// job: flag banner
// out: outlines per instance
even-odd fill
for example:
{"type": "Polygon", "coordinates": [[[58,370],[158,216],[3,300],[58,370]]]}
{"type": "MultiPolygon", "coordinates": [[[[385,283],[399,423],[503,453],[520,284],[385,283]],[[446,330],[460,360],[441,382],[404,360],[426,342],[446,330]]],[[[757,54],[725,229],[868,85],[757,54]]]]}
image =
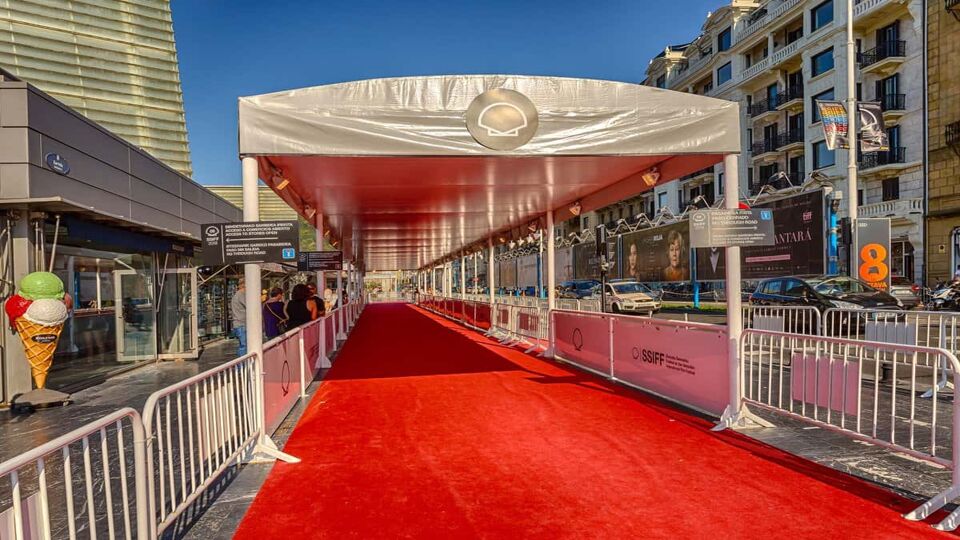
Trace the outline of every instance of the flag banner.
{"type": "Polygon", "coordinates": [[[860,123],[860,148],[863,153],[871,152],[888,151],[889,147],[888,137],[884,127],[881,102],[862,102],[858,104],[858,108],[860,123]]]}
{"type": "Polygon", "coordinates": [[[816,103],[818,108],[826,141],[828,150],[845,149],[849,149],[849,123],[847,113],[844,104],[838,101],[817,101],[816,103]]]}

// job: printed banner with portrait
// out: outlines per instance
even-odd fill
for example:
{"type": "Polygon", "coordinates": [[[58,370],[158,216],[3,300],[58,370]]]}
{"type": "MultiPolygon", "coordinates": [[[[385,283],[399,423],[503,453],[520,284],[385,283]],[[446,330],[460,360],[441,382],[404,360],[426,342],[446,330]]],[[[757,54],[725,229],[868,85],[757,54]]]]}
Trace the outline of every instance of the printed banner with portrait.
{"type": "Polygon", "coordinates": [[[563,248],[559,248],[555,250],[555,280],[558,285],[574,279],[573,262],[573,247],[567,247],[563,248]]]}
{"type": "Polygon", "coordinates": [[[596,254],[595,242],[583,243],[573,246],[573,266],[575,279],[600,279],[600,271],[598,261],[596,254]]]}
{"type": "Polygon", "coordinates": [[[517,286],[521,289],[525,289],[529,287],[538,287],[538,255],[532,254],[517,258],[518,263],[517,286]]]}
{"type": "MultiPolygon", "coordinates": [[[[775,245],[747,247],[741,249],[741,273],[743,279],[759,279],[789,275],[822,274],[825,270],[825,219],[823,190],[812,192],[757,205],[756,208],[769,208],[774,210],[775,245]]],[[[725,257],[723,248],[697,248],[697,281],[717,281],[725,279],[725,257]]]]}
{"type": "Polygon", "coordinates": [[[621,236],[620,260],[618,265],[621,269],[620,277],[643,282],[669,282],[686,281],[690,279],[689,244],[689,227],[687,222],[673,224],[629,233],[621,236]]]}
{"type": "Polygon", "coordinates": [[[517,286],[517,259],[509,259],[511,260],[499,261],[497,262],[499,279],[496,284],[497,288],[515,289],[517,286]]]}

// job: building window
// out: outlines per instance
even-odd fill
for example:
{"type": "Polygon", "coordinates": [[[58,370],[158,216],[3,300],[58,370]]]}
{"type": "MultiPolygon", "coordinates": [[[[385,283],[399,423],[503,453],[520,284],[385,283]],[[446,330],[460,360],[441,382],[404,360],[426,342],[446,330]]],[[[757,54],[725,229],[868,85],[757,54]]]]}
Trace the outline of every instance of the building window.
{"type": "Polygon", "coordinates": [[[813,165],[814,169],[819,169],[835,165],[835,151],[827,149],[826,140],[813,143],[813,165]]]}
{"type": "Polygon", "coordinates": [[[717,85],[719,86],[724,84],[732,79],[732,70],[731,63],[729,62],[722,66],[717,69],[717,85]]]}
{"type": "Polygon", "coordinates": [[[813,8],[811,11],[811,25],[812,31],[816,31],[832,22],[834,18],[834,11],[833,0],[826,0],[826,1],[813,8]]]}
{"type": "Polygon", "coordinates": [[[656,83],[655,83],[657,88],[665,88],[665,75],[661,75],[656,79],[656,83]]]}
{"type": "Polygon", "coordinates": [[[704,84],[703,89],[703,94],[705,94],[709,92],[713,89],[713,84],[712,82],[708,82],[704,84]]]}
{"type": "Polygon", "coordinates": [[[662,208],[666,206],[667,204],[667,198],[668,194],[666,193],[659,193],[658,195],[657,202],[658,208],[662,208]]]}
{"type": "Polygon", "coordinates": [[[859,207],[863,206],[864,202],[864,194],[863,189],[858,189],[857,192],[857,206],[859,207]]]}
{"type": "Polygon", "coordinates": [[[817,101],[831,101],[835,99],[834,89],[832,88],[811,97],[811,104],[812,118],[811,123],[816,123],[821,121],[819,110],[817,105],[817,101]]]}
{"type": "Polygon", "coordinates": [[[900,197],[899,191],[900,183],[898,177],[895,177],[882,180],[882,201],[898,200],[900,197]]]}
{"type": "Polygon", "coordinates": [[[717,38],[717,48],[718,52],[721,52],[729,50],[731,46],[731,29],[732,28],[728,27],[719,34],[717,38]]]}
{"type": "Polygon", "coordinates": [[[811,68],[812,76],[815,77],[832,70],[834,66],[833,48],[831,47],[815,55],[811,59],[811,68]]]}
{"type": "Polygon", "coordinates": [[[590,221],[589,216],[585,216],[584,218],[583,216],[583,223],[582,228],[584,228],[585,229],[590,227],[590,221]]]}
{"type": "Polygon", "coordinates": [[[717,175],[718,181],[718,186],[717,190],[718,194],[722,196],[724,192],[725,182],[725,173],[722,172],[717,175]]]}

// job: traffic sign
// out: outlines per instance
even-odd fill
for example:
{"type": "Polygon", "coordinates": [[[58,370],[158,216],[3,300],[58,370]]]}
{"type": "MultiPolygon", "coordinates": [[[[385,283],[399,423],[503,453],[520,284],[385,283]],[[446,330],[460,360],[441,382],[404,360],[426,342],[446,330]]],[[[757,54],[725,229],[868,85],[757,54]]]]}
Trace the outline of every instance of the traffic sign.
{"type": "Polygon", "coordinates": [[[227,264],[282,262],[292,263],[297,260],[299,249],[299,224],[295,221],[273,221],[269,222],[247,222],[208,224],[202,226],[203,264],[207,266],[219,266],[227,264]]]}
{"type": "Polygon", "coordinates": [[[308,252],[301,252],[298,257],[297,262],[298,270],[303,272],[310,271],[336,271],[342,269],[342,251],[312,251],[308,252]]]}
{"type": "Polygon", "coordinates": [[[744,246],[766,246],[775,245],[775,239],[773,213],[772,209],[705,209],[692,212],[689,219],[691,247],[697,248],[744,246]]]}

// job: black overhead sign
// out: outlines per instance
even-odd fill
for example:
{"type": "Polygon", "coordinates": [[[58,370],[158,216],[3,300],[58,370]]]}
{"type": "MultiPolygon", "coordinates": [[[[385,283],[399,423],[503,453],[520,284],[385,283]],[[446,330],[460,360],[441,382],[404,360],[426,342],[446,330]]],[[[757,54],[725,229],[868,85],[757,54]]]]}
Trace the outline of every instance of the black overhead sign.
{"type": "Polygon", "coordinates": [[[299,253],[297,260],[297,266],[299,271],[334,271],[342,269],[342,251],[312,251],[299,253]]]}
{"type": "Polygon", "coordinates": [[[202,226],[203,264],[207,266],[218,266],[227,264],[272,262],[279,263],[292,263],[296,261],[299,250],[299,227],[297,221],[276,221],[274,222],[247,222],[210,224],[202,226]]]}
{"type": "Polygon", "coordinates": [[[773,209],[707,209],[692,212],[689,221],[691,247],[698,248],[742,246],[768,246],[775,245],[773,209]]]}

